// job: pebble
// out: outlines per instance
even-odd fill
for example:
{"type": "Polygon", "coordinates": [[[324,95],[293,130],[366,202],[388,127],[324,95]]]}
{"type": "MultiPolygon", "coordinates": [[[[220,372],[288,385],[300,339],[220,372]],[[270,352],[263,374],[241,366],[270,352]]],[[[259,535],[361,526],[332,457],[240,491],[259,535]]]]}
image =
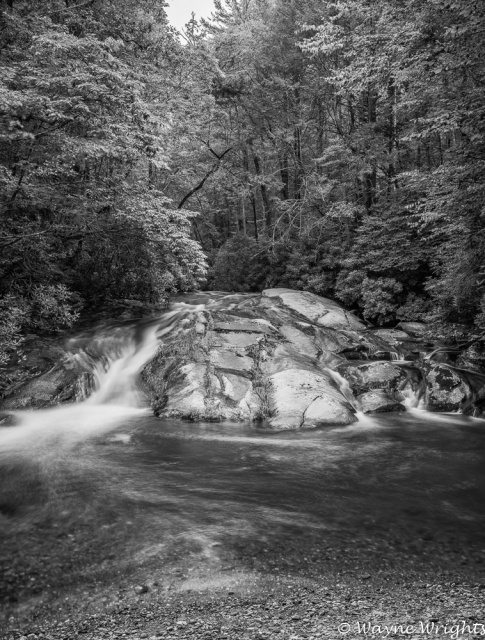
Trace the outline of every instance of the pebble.
{"type": "Polygon", "coordinates": [[[134,590],[136,594],[141,594],[145,593],[149,591],[149,589],[147,585],[138,585],[136,586],[135,586],[134,590]]]}

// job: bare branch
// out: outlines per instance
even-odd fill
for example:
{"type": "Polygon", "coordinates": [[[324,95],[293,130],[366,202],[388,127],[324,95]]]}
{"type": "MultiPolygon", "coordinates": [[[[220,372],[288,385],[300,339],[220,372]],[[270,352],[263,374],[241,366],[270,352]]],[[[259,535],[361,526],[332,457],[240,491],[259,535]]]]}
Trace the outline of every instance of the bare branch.
{"type": "Polygon", "coordinates": [[[212,175],[218,170],[223,159],[232,149],[232,147],[227,149],[220,155],[216,154],[209,148],[219,160],[214,164],[204,177],[192,190],[187,193],[179,204],[177,208],[181,209],[188,200],[197,192],[202,189],[204,185],[208,178],[212,175]]]}

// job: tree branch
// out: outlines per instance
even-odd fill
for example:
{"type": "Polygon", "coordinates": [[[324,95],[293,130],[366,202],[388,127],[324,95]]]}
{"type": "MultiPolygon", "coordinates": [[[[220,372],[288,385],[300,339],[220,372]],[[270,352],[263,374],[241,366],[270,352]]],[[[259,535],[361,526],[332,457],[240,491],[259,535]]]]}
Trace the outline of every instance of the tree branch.
{"type": "Polygon", "coordinates": [[[209,148],[214,155],[218,158],[218,160],[207,173],[201,181],[190,191],[186,194],[179,204],[177,208],[181,209],[188,200],[197,192],[202,189],[204,185],[208,178],[212,175],[218,170],[223,159],[232,149],[232,147],[226,150],[220,155],[218,155],[209,148]]]}
{"type": "Polygon", "coordinates": [[[49,12],[40,16],[41,18],[50,16],[51,15],[58,13],[63,13],[70,12],[79,8],[82,8],[94,3],[95,0],[88,0],[86,1],[81,3],[73,6],[71,7],[67,7],[63,9],[58,9],[54,11],[49,12]]]}

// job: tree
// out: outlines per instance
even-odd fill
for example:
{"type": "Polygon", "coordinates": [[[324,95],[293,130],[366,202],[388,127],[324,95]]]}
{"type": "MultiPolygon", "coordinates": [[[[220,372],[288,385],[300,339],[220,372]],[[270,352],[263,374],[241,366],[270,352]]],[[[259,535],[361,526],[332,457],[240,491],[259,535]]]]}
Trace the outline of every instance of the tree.
{"type": "Polygon", "coordinates": [[[162,3],[102,0],[81,3],[29,2],[19,0],[1,8],[0,101],[1,134],[0,169],[1,218],[0,233],[0,296],[17,296],[20,306],[30,308],[40,287],[59,286],[71,294],[74,308],[120,297],[161,303],[169,291],[192,289],[204,279],[205,260],[199,246],[191,238],[192,212],[178,210],[161,188],[159,175],[169,164],[171,125],[169,116],[172,72],[185,63],[182,48],[167,22],[162,3]]]}

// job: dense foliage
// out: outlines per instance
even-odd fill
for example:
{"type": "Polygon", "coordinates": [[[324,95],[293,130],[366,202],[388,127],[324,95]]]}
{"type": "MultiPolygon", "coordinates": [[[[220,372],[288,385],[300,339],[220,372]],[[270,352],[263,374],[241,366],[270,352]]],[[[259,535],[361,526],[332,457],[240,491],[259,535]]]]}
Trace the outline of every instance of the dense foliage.
{"type": "Polygon", "coordinates": [[[4,0],[0,7],[0,343],[4,360],[26,331],[53,331],[73,325],[82,310],[120,299],[160,304],[170,292],[198,287],[207,275],[203,249],[211,264],[208,286],[247,292],[269,286],[288,286],[338,298],[374,324],[393,324],[402,318],[485,327],[485,4],[479,0],[216,0],[213,18],[201,25],[192,19],[181,40],[168,24],[162,0],[4,0]]]}
{"type": "Polygon", "coordinates": [[[233,148],[216,182],[205,193],[204,207],[213,213],[206,223],[204,239],[207,250],[228,240],[215,261],[215,286],[226,283],[237,237],[250,234],[259,244],[245,261],[234,287],[244,289],[276,284],[301,288],[337,298],[360,311],[367,320],[379,324],[392,324],[401,319],[484,325],[485,84],[485,4],[479,0],[228,0],[216,2],[216,19],[205,26],[211,37],[207,44],[217,61],[213,92],[226,118],[213,134],[233,148]]]}
{"type": "Polygon", "coordinates": [[[54,331],[73,324],[81,309],[120,299],[162,303],[167,292],[195,288],[205,275],[205,260],[199,245],[192,239],[191,213],[172,204],[158,174],[169,166],[172,130],[181,113],[171,114],[177,107],[176,70],[186,67],[185,53],[165,18],[163,3],[101,0],[86,2],[16,0],[3,4],[0,16],[0,112],[1,126],[0,173],[1,222],[0,227],[0,332],[4,361],[10,348],[15,347],[22,330],[54,331]]]}

